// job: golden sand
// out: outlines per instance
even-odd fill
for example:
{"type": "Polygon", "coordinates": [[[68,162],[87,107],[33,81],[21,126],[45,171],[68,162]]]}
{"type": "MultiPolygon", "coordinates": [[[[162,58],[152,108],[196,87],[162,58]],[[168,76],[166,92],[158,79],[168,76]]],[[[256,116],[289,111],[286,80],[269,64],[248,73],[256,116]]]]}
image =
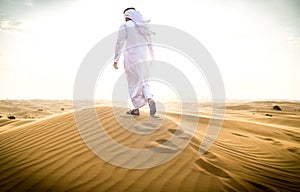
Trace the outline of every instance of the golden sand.
{"type": "MultiPolygon", "coordinates": [[[[300,191],[300,104],[295,102],[276,102],[281,107],[282,111],[271,110],[274,102],[254,102],[232,103],[228,104],[224,121],[219,137],[209,151],[203,154],[199,154],[199,146],[210,119],[209,114],[199,114],[199,123],[196,132],[186,148],[174,158],[166,163],[155,167],[144,169],[129,169],[113,165],[101,159],[91,151],[82,139],[78,131],[74,118],[74,114],[71,110],[70,103],[61,104],[43,104],[44,108],[39,118],[38,106],[29,105],[18,105],[23,114],[32,115],[37,114],[35,118],[21,118],[19,114],[16,120],[7,119],[5,115],[9,113],[14,114],[13,108],[8,107],[13,105],[6,101],[5,105],[1,102],[0,111],[2,117],[0,121],[0,191],[159,191],[300,191]],[[63,105],[68,110],[60,111],[63,105]]],[[[110,106],[100,106],[95,109],[103,127],[113,139],[121,144],[131,148],[146,149],[159,146],[163,154],[177,147],[165,142],[176,133],[184,137],[184,132],[176,132],[181,117],[179,113],[168,112],[163,118],[157,119],[157,123],[161,123],[160,128],[149,134],[137,134],[122,128],[115,116],[122,118],[127,125],[140,129],[151,128],[151,124],[145,122],[149,119],[149,115],[145,111],[134,121],[124,115],[127,110],[121,108],[114,114],[110,106]]],[[[92,126],[87,115],[85,131],[89,132],[89,127],[92,126]]],[[[103,142],[104,147],[110,148],[107,143],[103,142]]],[[[132,161],[136,160],[133,156],[132,161]]]]}

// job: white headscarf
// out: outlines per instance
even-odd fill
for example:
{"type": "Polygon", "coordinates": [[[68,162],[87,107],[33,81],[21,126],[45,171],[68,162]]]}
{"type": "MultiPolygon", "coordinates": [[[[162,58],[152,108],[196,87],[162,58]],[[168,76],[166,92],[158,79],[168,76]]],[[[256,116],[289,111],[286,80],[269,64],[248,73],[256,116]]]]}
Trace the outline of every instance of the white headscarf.
{"type": "Polygon", "coordinates": [[[131,19],[136,25],[138,28],[139,32],[143,35],[148,38],[150,36],[155,33],[151,31],[150,26],[149,28],[148,23],[151,21],[149,20],[144,20],[143,17],[140,12],[137,11],[133,9],[129,9],[124,13],[124,17],[127,18],[131,19]]]}

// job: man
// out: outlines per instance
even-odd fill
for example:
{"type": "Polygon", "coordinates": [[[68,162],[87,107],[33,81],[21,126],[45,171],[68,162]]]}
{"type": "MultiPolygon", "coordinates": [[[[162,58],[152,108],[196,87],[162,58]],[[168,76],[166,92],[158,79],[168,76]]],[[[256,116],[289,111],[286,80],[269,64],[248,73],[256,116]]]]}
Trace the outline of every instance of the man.
{"type": "Polygon", "coordinates": [[[149,74],[147,63],[149,60],[149,52],[152,57],[153,53],[151,42],[151,36],[153,33],[150,29],[148,25],[148,21],[144,21],[142,15],[132,7],[124,10],[125,23],[120,26],[118,39],[116,45],[114,61],[114,68],[118,70],[118,61],[122,52],[124,56],[124,66],[127,78],[128,83],[129,93],[134,109],[128,111],[127,114],[134,115],[140,115],[139,109],[147,104],[149,105],[150,111],[150,115],[153,117],[156,112],[156,108],[154,100],[152,98],[153,96],[150,91],[148,82],[149,74]]]}

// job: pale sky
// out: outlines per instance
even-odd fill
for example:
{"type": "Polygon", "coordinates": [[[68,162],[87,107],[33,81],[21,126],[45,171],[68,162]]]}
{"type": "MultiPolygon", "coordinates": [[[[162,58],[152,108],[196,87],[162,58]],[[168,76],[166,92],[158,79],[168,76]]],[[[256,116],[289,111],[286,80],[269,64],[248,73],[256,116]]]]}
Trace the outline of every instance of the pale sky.
{"type": "MultiPolygon", "coordinates": [[[[117,30],[124,20],[122,12],[125,8],[133,6],[144,15],[144,19],[151,19],[151,23],[171,26],[182,30],[193,36],[206,47],[214,59],[221,73],[224,82],[227,99],[279,99],[300,100],[300,91],[299,87],[300,79],[300,11],[300,0],[188,0],[183,1],[169,0],[134,0],[130,1],[122,0],[101,1],[93,0],[0,0],[0,99],[72,99],[74,83],[77,71],[83,59],[96,43],[117,30]]],[[[204,79],[197,73],[193,73],[192,64],[181,55],[156,47],[157,56],[162,60],[170,63],[184,71],[190,78],[199,98],[210,98],[210,93],[204,79]]],[[[109,66],[104,71],[99,80],[94,99],[110,99],[113,86],[118,78],[123,73],[122,68],[117,71],[109,66]]],[[[158,83],[153,83],[153,90],[158,98],[173,98],[176,94],[169,88],[158,83]],[[164,91],[159,91],[162,86],[164,91]]]]}

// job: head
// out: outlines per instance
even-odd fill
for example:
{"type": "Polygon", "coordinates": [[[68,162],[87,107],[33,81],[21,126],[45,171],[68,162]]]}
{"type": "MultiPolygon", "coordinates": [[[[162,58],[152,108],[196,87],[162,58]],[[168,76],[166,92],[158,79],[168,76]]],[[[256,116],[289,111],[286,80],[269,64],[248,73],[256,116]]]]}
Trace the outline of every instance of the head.
{"type": "Polygon", "coordinates": [[[125,21],[127,22],[128,20],[132,20],[130,18],[125,16],[126,11],[131,10],[135,10],[135,8],[133,7],[128,7],[130,8],[126,8],[123,12],[123,13],[125,17],[125,21]]]}

